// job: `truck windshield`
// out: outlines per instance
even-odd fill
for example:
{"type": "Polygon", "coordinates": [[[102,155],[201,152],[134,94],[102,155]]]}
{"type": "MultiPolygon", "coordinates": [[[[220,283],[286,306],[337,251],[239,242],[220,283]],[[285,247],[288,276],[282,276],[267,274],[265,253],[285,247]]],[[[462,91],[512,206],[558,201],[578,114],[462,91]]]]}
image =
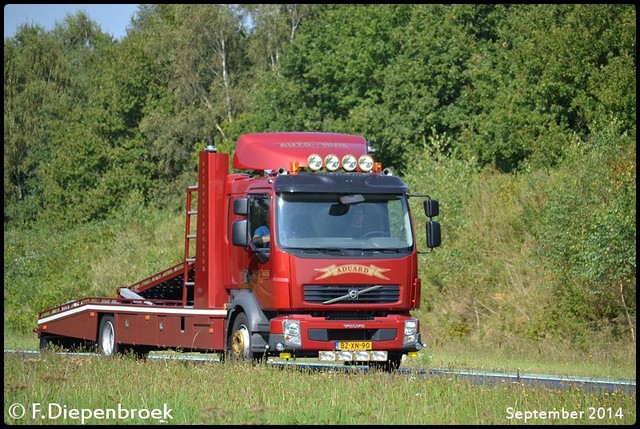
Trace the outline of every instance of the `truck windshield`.
{"type": "Polygon", "coordinates": [[[279,246],[284,249],[301,249],[313,251],[367,250],[378,251],[387,251],[395,253],[412,251],[413,238],[409,211],[406,197],[402,195],[382,194],[363,194],[349,195],[333,193],[282,193],[277,195],[276,214],[276,235],[279,246]]]}

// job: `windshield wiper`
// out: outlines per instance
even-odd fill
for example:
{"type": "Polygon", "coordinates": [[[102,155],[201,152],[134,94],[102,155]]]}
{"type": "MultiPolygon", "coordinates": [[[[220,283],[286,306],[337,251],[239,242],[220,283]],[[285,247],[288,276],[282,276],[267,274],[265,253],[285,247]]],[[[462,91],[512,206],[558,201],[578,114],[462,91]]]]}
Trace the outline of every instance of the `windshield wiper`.
{"type": "Polygon", "coordinates": [[[367,249],[362,249],[364,253],[365,252],[369,252],[382,253],[393,254],[400,253],[402,249],[396,248],[365,248],[367,249]]]}
{"type": "Polygon", "coordinates": [[[344,249],[332,248],[295,248],[307,253],[327,253],[334,252],[339,254],[344,249]]]}

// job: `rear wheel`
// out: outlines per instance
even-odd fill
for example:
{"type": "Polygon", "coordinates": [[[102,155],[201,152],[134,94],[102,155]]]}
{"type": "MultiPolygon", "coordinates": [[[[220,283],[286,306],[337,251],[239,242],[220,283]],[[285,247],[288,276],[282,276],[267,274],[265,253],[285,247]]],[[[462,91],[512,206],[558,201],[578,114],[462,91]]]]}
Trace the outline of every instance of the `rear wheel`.
{"type": "Polygon", "coordinates": [[[61,336],[53,335],[47,335],[43,334],[40,339],[39,345],[39,349],[44,351],[45,350],[60,352],[60,351],[77,352],[92,351],[92,342],[80,339],[61,336]]]}
{"type": "Polygon", "coordinates": [[[51,350],[55,348],[56,348],[56,346],[51,340],[49,337],[43,335],[40,339],[39,345],[39,349],[42,350],[51,350]]]}
{"type": "Polygon", "coordinates": [[[113,316],[109,315],[106,315],[102,317],[99,329],[98,338],[97,351],[106,356],[114,356],[120,352],[120,349],[116,340],[116,334],[114,320],[113,316]]]}

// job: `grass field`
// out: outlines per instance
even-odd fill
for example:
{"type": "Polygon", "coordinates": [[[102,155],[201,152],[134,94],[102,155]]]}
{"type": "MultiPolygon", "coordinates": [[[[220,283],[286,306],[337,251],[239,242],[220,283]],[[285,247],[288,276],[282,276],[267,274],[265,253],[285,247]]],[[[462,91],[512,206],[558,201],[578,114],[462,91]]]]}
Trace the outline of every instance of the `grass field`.
{"type": "Polygon", "coordinates": [[[171,361],[140,361],[129,357],[88,359],[46,352],[29,359],[16,355],[4,356],[5,424],[93,424],[98,423],[139,424],[463,424],[630,424],[636,421],[636,396],[620,393],[602,394],[574,389],[560,391],[517,385],[476,385],[460,381],[424,378],[383,373],[308,372],[235,362],[200,364],[171,361]]]}
{"type": "MultiPolygon", "coordinates": [[[[309,372],[236,362],[201,364],[173,361],[141,361],[128,357],[86,359],[74,356],[44,352],[32,357],[4,355],[4,422],[10,424],[331,424],[631,424],[636,420],[636,394],[602,393],[578,389],[557,390],[521,385],[478,385],[461,381],[382,373],[309,372]]],[[[405,362],[406,366],[454,367],[493,370],[529,369],[533,373],[563,373],[580,369],[583,375],[619,374],[619,378],[635,378],[635,365],[597,365],[586,362],[571,362],[568,354],[562,366],[557,357],[545,364],[527,364],[526,356],[516,354],[510,358],[499,353],[489,355],[469,346],[450,344],[426,351],[422,357],[405,362]]],[[[36,349],[36,339],[5,332],[5,348],[36,349]]]]}

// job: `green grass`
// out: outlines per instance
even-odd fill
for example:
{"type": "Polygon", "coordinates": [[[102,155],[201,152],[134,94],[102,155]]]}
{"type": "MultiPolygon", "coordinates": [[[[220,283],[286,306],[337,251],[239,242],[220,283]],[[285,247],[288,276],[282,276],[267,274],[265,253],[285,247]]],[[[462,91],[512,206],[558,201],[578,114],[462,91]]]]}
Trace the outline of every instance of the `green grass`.
{"type": "Polygon", "coordinates": [[[5,325],[4,332],[4,349],[19,350],[37,350],[39,342],[37,336],[38,335],[34,333],[26,334],[8,330],[5,325]]]}
{"type": "Polygon", "coordinates": [[[427,363],[429,367],[440,368],[473,369],[491,372],[503,372],[527,374],[547,374],[565,376],[587,377],[632,380],[636,380],[636,349],[627,343],[600,344],[588,351],[578,350],[566,345],[559,346],[550,342],[541,343],[521,341],[515,346],[499,348],[489,343],[479,344],[472,341],[452,341],[427,348],[418,360],[427,363]]]}
{"type": "Polygon", "coordinates": [[[204,364],[164,361],[138,361],[128,357],[87,359],[50,353],[43,353],[31,358],[14,355],[5,356],[4,366],[5,406],[5,424],[78,424],[82,423],[157,424],[418,424],[498,424],[523,423],[552,424],[630,424],[636,421],[635,395],[619,393],[603,394],[578,389],[552,390],[519,385],[477,385],[455,380],[433,379],[382,373],[308,372],[235,362],[204,364]],[[104,409],[136,409],[142,416],[122,413],[109,420],[92,417],[104,409]],[[168,417],[159,411],[155,419],[144,413],[153,409],[170,411],[168,417]],[[22,407],[28,412],[15,419],[8,413],[22,407]],[[591,409],[602,414],[589,420],[591,409]],[[560,412],[556,419],[541,413],[560,412]],[[50,408],[53,412],[53,420],[46,415],[50,408]]]}

